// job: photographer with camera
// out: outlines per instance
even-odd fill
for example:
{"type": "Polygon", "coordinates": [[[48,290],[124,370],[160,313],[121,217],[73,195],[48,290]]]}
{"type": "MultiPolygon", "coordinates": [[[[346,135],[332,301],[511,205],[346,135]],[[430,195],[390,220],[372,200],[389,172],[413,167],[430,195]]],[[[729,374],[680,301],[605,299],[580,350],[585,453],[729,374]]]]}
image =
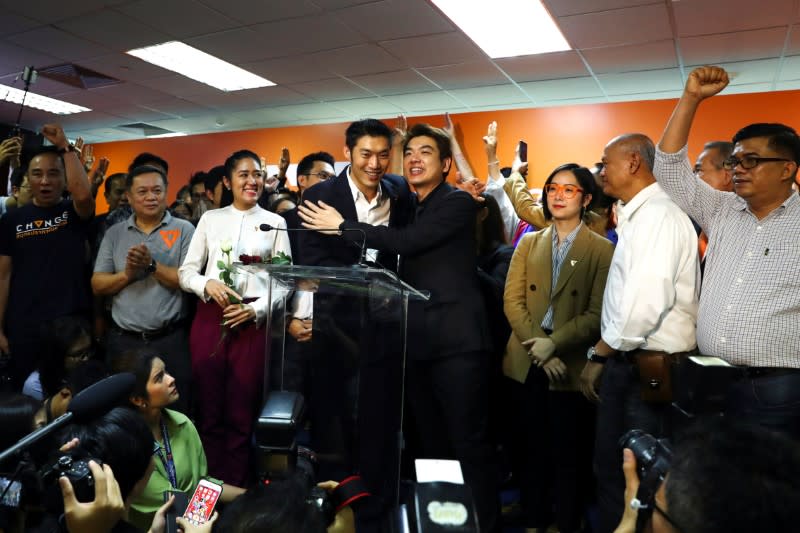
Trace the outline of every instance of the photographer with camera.
{"type": "Polygon", "coordinates": [[[800,507],[800,451],[792,440],[784,435],[755,426],[736,423],[721,417],[696,424],[682,435],[672,455],[667,444],[641,432],[634,431],[623,437],[623,470],[626,482],[624,515],[614,533],[632,533],[646,530],[655,533],[719,533],[766,531],[773,533],[790,533],[798,530],[797,511],[800,507]]]}

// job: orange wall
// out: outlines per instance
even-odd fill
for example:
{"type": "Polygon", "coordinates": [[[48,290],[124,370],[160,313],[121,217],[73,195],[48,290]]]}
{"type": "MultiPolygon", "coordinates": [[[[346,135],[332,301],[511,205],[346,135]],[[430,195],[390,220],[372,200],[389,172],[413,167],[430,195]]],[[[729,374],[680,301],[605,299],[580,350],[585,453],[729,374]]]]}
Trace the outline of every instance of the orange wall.
{"type": "MultiPolygon", "coordinates": [[[[453,119],[460,131],[459,140],[478,177],[485,177],[486,161],[482,139],[491,120],[498,121],[499,156],[503,166],[510,165],[518,139],[527,140],[530,164],[529,185],[539,187],[553,168],[567,161],[590,165],[599,160],[604,146],[613,136],[634,131],[647,134],[657,141],[675,104],[675,100],[647,101],[454,114],[453,119]]],[[[342,153],[346,123],[215,133],[183,137],[103,143],[95,145],[95,156],[110,158],[110,172],[125,171],[131,160],[140,152],[147,151],[163,156],[170,164],[170,199],[194,172],[221,164],[228,155],[237,149],[248,148],[266,157],[269,164],[276,164],[282,146],[289,146],[294,164],[306,153],[322,150],[332,153],[337,160],[344,160],[342,153]]],[[[702,104],[690,140],[690,156],[696,157],[705,141],[730,139],[741,126],[754,122],[782,122],[797,128],[800,124],[800,91],[779,92],[718,96],[702,104]]],[[[410,117],[409,123],[428,122],[441,127],[444,116],[410,117]]],[[[106,211],[104,199],[99,195],[97,213],[106,211]]]]}

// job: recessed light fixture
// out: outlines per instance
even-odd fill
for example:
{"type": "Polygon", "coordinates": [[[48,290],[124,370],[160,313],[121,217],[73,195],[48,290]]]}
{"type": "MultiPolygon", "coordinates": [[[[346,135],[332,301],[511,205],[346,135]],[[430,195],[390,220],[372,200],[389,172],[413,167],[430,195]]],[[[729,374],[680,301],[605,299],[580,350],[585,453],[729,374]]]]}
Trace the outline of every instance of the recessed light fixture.
{"type": "MultiPolygon", "coordinates": [[[[34,93],[29,91],[24,98],[24,106],[39,109],[48,112],[60,115],[65,115],[89,111],[91,111],[91,109],[34,93]]],[[[0,100],[7,101],[12,103],[19,104],[23,102],[24,91],[20,89],[0,84],[0,100]]]]}
{"type": "Polygon", "coordinates": [[[183,132],[172,132],[168,133],[153,135],[146,136],[146,138],[150,139],[159,138],[178,137],[183,136],[187,136],[187,134],[183,132]]]}
{"type": "Polygon", "coordinates": [[[482,49],[492,58],[501,58],[568,50],[572,49],[551,16],[540,0],[492,0],[488,2],[476,0],[432,0],[433,3],[482,49]]]}
{"type": "Polygon", "coordinates": [[[275,83],[188,45],[179,41],[172,41],[161,44],[130,50],[126,53],[150,63],[175,72],[223,91],[232,91],[270,86],[276,85],[275,83]]]}

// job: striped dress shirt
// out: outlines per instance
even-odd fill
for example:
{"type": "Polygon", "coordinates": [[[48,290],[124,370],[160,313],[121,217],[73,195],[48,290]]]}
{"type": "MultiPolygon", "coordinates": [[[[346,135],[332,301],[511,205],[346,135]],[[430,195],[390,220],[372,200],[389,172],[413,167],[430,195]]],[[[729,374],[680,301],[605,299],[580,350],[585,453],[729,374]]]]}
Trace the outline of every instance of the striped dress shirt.
{"type": "Polygon", "coordinates": [[[700,225],[709,238],[705,258],[705,271],[700,300],[697,334],[698,344],[702,353],[717,356],[732,364],[759,367],[800,368],[800,242],[796,236],[800,226],[800,197],[793,193],[777,208],[760,220],[749,210],[745,201],[734,193],[717,191],[695,177],[684,146],[678,153],[670,154],[656,150],[655,174],[660,184],[680,207],[700,225]]]}
{"type": "MultiPolygon", "coordinates": [[[[566,236],[562,244],[559,247],[558,238],[558,233],[554,225],[552,232],[552,268],[551,289],[550,294],[553,295],[557,284],[563,262],[570,250],[575,238],[583,225],[581,221],[572,232],[566,236]]],[[[553,307],[550,303],[541,324],[541,328],[545,330],[553,330],[553,307]]]]}

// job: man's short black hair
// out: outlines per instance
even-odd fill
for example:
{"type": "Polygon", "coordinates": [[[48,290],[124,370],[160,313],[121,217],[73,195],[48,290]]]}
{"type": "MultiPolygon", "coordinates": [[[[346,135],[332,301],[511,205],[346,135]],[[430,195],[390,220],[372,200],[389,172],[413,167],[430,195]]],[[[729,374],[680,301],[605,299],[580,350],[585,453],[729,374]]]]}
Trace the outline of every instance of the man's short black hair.
{"type": "Polygon", "coordinates": [[[205,182],[208,174],[202,171],[198,171],[192,175],[190,179],[189,186],[193,188],[196,185],[201,183],[205,185],[205,182]]]}
{"type": "Polygon", "coordinates": [[[111,191],[112,183],[116,180],[122,180],[127,185],[127,173],[114,173],[108,176],[107,176],[104,182],[104,189],[105,193],[103,194],[107,194],[111,191]]]}
{"type": "MultiPolygon", "coordinates": [[[[450,141],[450,136],[443,130],[427,124],[415,124],[406,133],[403,144],[404,153],[410,141],[417,137],[425,136],[433,138],[436,143],[439,153],[440,161],[444,161],[444,159],[448,158],[452,159],[452,151],[450,141]]],[[[443,173],[444,177],[448,176],[449,169],[443,173]]]]}
{"type": "Polygon", "coordinates": [[[349,150],[353,150],[360,138],[365,136],[376,137],[384,137],[391,145],[392,130],[385,124],[379,120],[368,118],[351,123],[346,130],[346,145],[349,150]]]}
{"type": "Polygon", "coordinates": [[[153,454],[153,436],[143,417],[139,413],[128,407],[116,407],[101,417],[85,425],[75,425],[67,428],[62,442],[66,442],[74,438],[79,438],[79,445],[70,453],[73,457],[81,459],[95,458],[110,466],[119,485],[122,498],[126,499],[137,482],[142,479],[152,460],[153,454]]]}
{"type": "Polygon", "coordinates": [[[778,123],[755,123],[744,127],[735,134],[732,141],[735,144],[747,139],[759,137],[764,137],[768,138],[768,146],[783,156],[790,159],[800,166],[800,138],[794,129],[786,125],[778,123]]]}
{"type": "Polygon", "coordinates": [[[147,165],[152,166],[157,166],[163,169],[163,173],[166,174],[169,172],[169,167],[167,162],[162,158],[152,153],[144,152],[136,156],[128,168],[129,172],[133,170],[134,168],[147,165]]]}
{"type": "Polygon", "coordinates": [[[209,170],[207,174],[206,172],[204,178],[205,187],[206,191],[213,191],[220,182],[225,174],[225,165],[219,165],[221,166],[216,166],[209,170]]]}
{"type": "Polygon", "coordinates": [[[312,153],[307,155],[301,159],[297,166],[297,175],[307,175],[312,170],[313,166],[316,161],[321,161],[330,164],[333,168],[335,165],[335,159],[331,154],[323,151],[312,153]]]}
{"type": "Polygon", "coordinates": [[[800,507],[800,448],[795,440],[761,426],[747,425],[724,418],[716,417],[694,425],[677,443],[665,488],[668,515],[684,533],[727,533],[733,531],[793,532],[798,530],[797,512],[800,507]]]}
{"type": "Polygon", "coordinates": [[[723,168],[723,162],[732,155],[734,147],[734,143],[726,141],[710,141],[705,144],[703,148],[704,151],[711,150],[717,150],[717,157],[712,162],[717,169],[723,168]]]}
{"type": "Polygon", "coordinates": [[[224,175],[230,179],[233,177],[233,173],[239,161],[249,158],[255,161],[256,164],[260,169],[261,165],[261,161],[259,155],[250,150],[244,149],[243,150],[239,150],[230,155],[226,160],[224,164],[225,173],[224,175]]]}
{"type": "MultiPolygon", "coordinates": [[[[574,175],[579,185],[583,189],[582,198],[591,193],[593,202],[595,196],[596,182],[590,170],[575,163],[567,163],[560,166],[553,170],[545,181],[543,188],[551,183],[556,174],[563,171],[569,171],[574,175]]],[[[552,220],[552,214],[549,208],[547,200],[547,194],[543,192],[543,202],[542,200],[543,213],[546,220],[552,220]]],[[[586,208],[581,210],[581,216],[592,206],[592,201],[586,208]]]]}
{"type": "Polygon", "coordinates": [[[167,175],[158,167],[147,165],[142,165],[134,168],[129,172],[126,178],[126,189],[130,191],[133,185],[134,178],[140,175],[150,173],[157,173],[162,179],[165,190],[168,185],[167,175]]]}

